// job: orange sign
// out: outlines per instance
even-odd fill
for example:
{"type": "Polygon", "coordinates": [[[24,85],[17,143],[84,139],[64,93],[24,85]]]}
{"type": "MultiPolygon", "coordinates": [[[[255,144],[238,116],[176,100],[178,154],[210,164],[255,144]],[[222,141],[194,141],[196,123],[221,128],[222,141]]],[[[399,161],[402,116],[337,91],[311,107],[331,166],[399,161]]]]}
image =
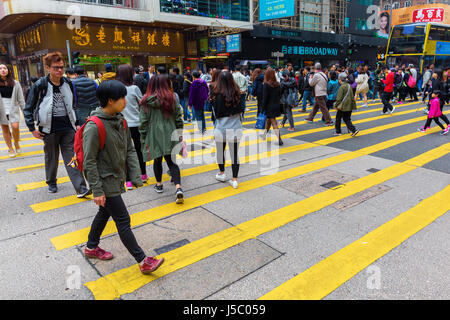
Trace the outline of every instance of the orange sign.
{"type": "Polygon", "coordinates": [[[445,4],[440,3],[438,4],[428,4],[409,7],[397,9],[394,9],[392,13],[392,25],[394,26],[399,24],[403,24],[421,22],[434,22],[446,24],[450,24],[450,6],[445,4]]]}

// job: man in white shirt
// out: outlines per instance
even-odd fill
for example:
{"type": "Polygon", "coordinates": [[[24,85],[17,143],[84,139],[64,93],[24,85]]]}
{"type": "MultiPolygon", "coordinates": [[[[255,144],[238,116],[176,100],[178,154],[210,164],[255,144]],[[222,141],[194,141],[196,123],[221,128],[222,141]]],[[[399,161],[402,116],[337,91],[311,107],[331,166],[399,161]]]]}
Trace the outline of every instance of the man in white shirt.
{"type": "Polygon", "coordinates": [[[246,97],[248,89],[248,82],[246,78],[241,72],[241,67],[236,65],[235,70],[232,75],[240,90],[241,96],[241,103],[243,107],[244,111],[245,110],[246,102],[246,97]]]}

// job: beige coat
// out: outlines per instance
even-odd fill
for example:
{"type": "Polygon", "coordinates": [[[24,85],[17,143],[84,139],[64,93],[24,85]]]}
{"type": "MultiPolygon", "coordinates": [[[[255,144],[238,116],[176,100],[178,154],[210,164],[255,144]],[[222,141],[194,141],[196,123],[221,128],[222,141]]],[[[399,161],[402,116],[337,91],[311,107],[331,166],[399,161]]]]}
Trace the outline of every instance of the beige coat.
{"type": "MultiPolygon", "coordinates": [[[[20,122],[20,116],[19,107],[23,111],[25,105],[25,101],[22,88],[19,82],[15,81],[15,83],[12,94],[11,99],[11,108],[9,117],[10,117],[11,122],[20,122]]],[[[7,125],[8,123],[8,119],[7,121],[3,100],[0,95],[0,124],[7,125]]]]}

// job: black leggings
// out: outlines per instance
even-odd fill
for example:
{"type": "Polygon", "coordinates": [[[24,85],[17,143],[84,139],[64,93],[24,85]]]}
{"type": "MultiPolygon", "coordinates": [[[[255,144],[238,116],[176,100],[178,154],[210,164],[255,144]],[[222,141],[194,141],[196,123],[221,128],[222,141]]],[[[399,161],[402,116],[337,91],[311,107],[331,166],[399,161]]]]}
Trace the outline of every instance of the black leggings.
{"type": "MultiPolygon", "coordinates": [[[[233,178],[238,178],[239,168],[240,167],[239,162],[238,150],[239,146],[239,142],[235,142],[233,143],[229,143],[229,150],[232,161],[232,170],[233,178]]],[[[216,142],[216,148],[217,160],[220,172],[224,172],[225,170],[225,156],[226,142],[216,142]]]]}
{"type": "MultiPolygon", "coordinates": [[[[429,127],[430,127],[432,120],[434,120],[436,124],[444,130],[445,129],[443,125],[439,122],[439,118],[443,119],[445,121],[444,119],[447,119],[442,117],[428,118],[427,120],[424,127],[425,129],[429,127]]],[[[446,122],[447,124],[448,126],[448,118],[446,122]]]]}
{"type": "MultiPolygon", "coordinates": [[[[140,137],[139,128],[137,127],[129,127],[130,132],[134,145],[138,159],[141,171],[141,175],[146,175],[146,163],[144,162],[141,147],[140,137]]],[[[131,181],[128,171],[127,167],[126,181],[131,181]]]]}
{"type": "Polygon", "coordinates": [[[139,263],[145,259],[146,255],[138,244],[130,226],[130,217],[126,207],[120,195],[113,197],[106,197],[105,207],[99,207],[99,210],[92,223],[88,238],[87,247],[90,249],[95,249],[99,244],[101,235],[110,217],[112,218],[116,225],[120,239],[129,252],[135,259],[139,263]]]}
{"type": "MultiPolygon", "coordinates": [[[[176,184],[174,185],[181,184],[180,170],[177,164],[175,164],[172,160],[171,155],[165,155],[164,158],[170,170],[171,175],[174,183],[176,184]]],[[[163,174],[162,161],[163,157],[158,157],[160,158],[154,159],[154,161],[153,168],[155,177],[157,182],[160,183],[162,180],[162,172],[163,174]]]]}

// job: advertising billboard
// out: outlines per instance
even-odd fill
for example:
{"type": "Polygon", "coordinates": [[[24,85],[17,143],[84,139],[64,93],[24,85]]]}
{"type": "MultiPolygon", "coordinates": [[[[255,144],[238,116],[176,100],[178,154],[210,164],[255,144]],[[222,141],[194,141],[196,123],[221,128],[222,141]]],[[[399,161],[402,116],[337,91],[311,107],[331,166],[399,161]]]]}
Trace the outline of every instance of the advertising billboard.
{"type": "Polygon", "coordinates": [[[421,5],[398,9],[394,9],[392,15],[392,25],[394,26],[400,24],[412,23],[427,22],[434,22],[446,24],[450,24],[450,6],[442,3],[437,4],[429,4],[421,5]]]}
{"type": "Polygon", "coordinates": [[[263,21],[282,18],[290,17],[295,15],[295,0],[259,0],[259,21],[263,21]]]}

